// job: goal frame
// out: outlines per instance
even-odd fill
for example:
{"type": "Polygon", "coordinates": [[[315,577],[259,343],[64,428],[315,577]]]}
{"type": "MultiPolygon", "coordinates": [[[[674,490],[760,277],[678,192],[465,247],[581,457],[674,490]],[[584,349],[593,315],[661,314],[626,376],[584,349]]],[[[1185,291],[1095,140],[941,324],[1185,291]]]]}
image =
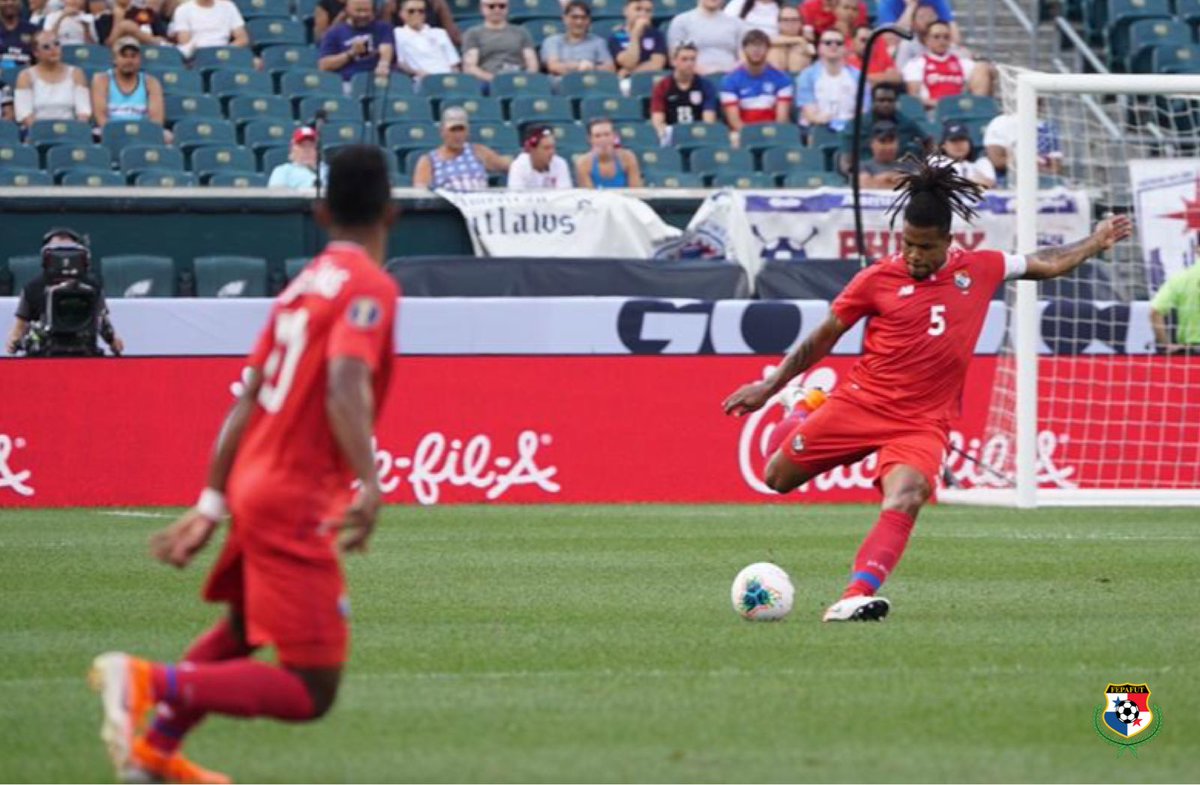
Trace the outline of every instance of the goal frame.
{"type": "MultiPolygon", "coordinates": [[[[946,489],[938,493],[943,502],[1034,508],[1040,506],[1200,506],[1200,489],[1161,489],[1129,488],[1088,490],[1039,488],[1037,483],[1038,369],[1039,322],[1038,289],[1036,281],[1017,280],[1013,315],[1015,374],[1015,487],[1011,489],[946,489]]],[[[1016,76],[1017,144],[1021,151],[1037,150],[1038,94],[1122,94],[1155,95],[1189,94],[1200,99],[1200,75],[1134,74],[1055,74],[1027,71],[1016,76]]],[[[1038,180],[1037,155],[1025,154],[1017,156],[1016,217],[1016,251],[1023,255],[1037,250],[1038,180]]]]}

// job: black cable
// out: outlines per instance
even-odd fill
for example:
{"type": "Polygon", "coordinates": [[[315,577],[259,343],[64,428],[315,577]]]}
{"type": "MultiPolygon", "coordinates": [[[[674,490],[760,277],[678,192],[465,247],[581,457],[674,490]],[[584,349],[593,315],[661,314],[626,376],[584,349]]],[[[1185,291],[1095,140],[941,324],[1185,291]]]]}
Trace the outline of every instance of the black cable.
{"type": "Polygon", "coordinates": [[[861,61],[862,66],[857,87],[855,109],[853,124],[853,143],[850,169],[849,173],[852,187],[855,219],[856,237],[860,266],[865,266],[867,262],[865,250],[865,238],[863,228],[859,179],[859,166],[861,155],[861,123],[868,73],[872,51],[877,38],[887,32],[907,40],[912,40],[913,32],[890,25],[884,25],[873,30],[867,39],[861,61]]]}

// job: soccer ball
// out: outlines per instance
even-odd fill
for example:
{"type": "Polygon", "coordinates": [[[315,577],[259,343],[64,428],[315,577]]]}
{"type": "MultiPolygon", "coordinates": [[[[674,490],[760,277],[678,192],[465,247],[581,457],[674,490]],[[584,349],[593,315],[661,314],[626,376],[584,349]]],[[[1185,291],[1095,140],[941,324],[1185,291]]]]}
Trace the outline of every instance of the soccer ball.
{"type": "Polygon", "coordinates": [[[767,562],[750,564],[738,573],[732,584],[731,598],[734,611],[747,620],[772,621],[783,619],[792,609],[794,594],[794,587],[787,573],[777,565],[767,562]]]}
{"type": "Polygon", "coordinates": [[[1118,705],[1117,710],[1117,715],[1121,722],[1128,724],[1133,723],[1138,717],[1140,712],[1136,704],[1129,700],[1125,700],[1118,705]]]}

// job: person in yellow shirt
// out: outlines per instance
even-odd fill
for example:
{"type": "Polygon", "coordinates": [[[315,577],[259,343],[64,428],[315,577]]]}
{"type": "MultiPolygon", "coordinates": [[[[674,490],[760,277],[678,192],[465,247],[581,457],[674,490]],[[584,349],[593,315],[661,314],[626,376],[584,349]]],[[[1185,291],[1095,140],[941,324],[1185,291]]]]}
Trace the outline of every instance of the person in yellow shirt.
{"type": "Polygon", "coordinates": [[[1168,278],[1151,301],[1151,322],[1155,335],[1158,350],[1169,354],[1200,351],[1200,264],[1194,264],[1168,278]],[[1174,310],[1175,315],[1175,338],[1171,340],[1165,317],[1174,310]]]}

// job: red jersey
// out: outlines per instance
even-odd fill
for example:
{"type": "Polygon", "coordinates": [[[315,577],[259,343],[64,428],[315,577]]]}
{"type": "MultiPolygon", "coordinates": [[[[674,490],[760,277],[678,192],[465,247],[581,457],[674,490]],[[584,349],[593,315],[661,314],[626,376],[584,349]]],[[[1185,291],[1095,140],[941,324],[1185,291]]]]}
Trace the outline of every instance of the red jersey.
{"type": "Polygon", "coordinates": [[[326,410],[329,360],[340,357],[361,359],[371,369],[376,417],[381,409],[389,383],[394,353],[393,328],[399,293],[396,283],[355,244],[333,242],[302,270],[279,297],[249,359],[249,365],[262,371],[263,381],[255,407],[239,446],[229,481],[229,497],[267,494],[272,498],[319,505],[323,514],[338,515],[350,499],[353,475],[332,433],[326,410]]]}
{"type": "MultiPolygon", "coordinates": [[[[822,33],[831,28],[837,23],[837,16],[833,10],[826,8],[825,0],[805,0],[800,7],[800,11],[804,24],[813,26],[815,35],[818,39],[822,33]]],[[[865,3],[859,1],[859,10],[854,27],[868,25],[868,15],[865,3]]]]}
{"type": "Polygon", "coordinates": [[[965,375],[995,292],[1006,279],[1018,277],[1025,272],[1025,258],[994,251],[968,251],[952,247],[942,268],[920,282],[911,276],[901,254],[895,254],[860,272],[833,302],[832,311],[847,328],[862,318],[869,318],[862,357],[851,370],[847,380],[839,384],[833,394],[888,417],[909,420],[943,422],[956,415],[965,375]]]}

